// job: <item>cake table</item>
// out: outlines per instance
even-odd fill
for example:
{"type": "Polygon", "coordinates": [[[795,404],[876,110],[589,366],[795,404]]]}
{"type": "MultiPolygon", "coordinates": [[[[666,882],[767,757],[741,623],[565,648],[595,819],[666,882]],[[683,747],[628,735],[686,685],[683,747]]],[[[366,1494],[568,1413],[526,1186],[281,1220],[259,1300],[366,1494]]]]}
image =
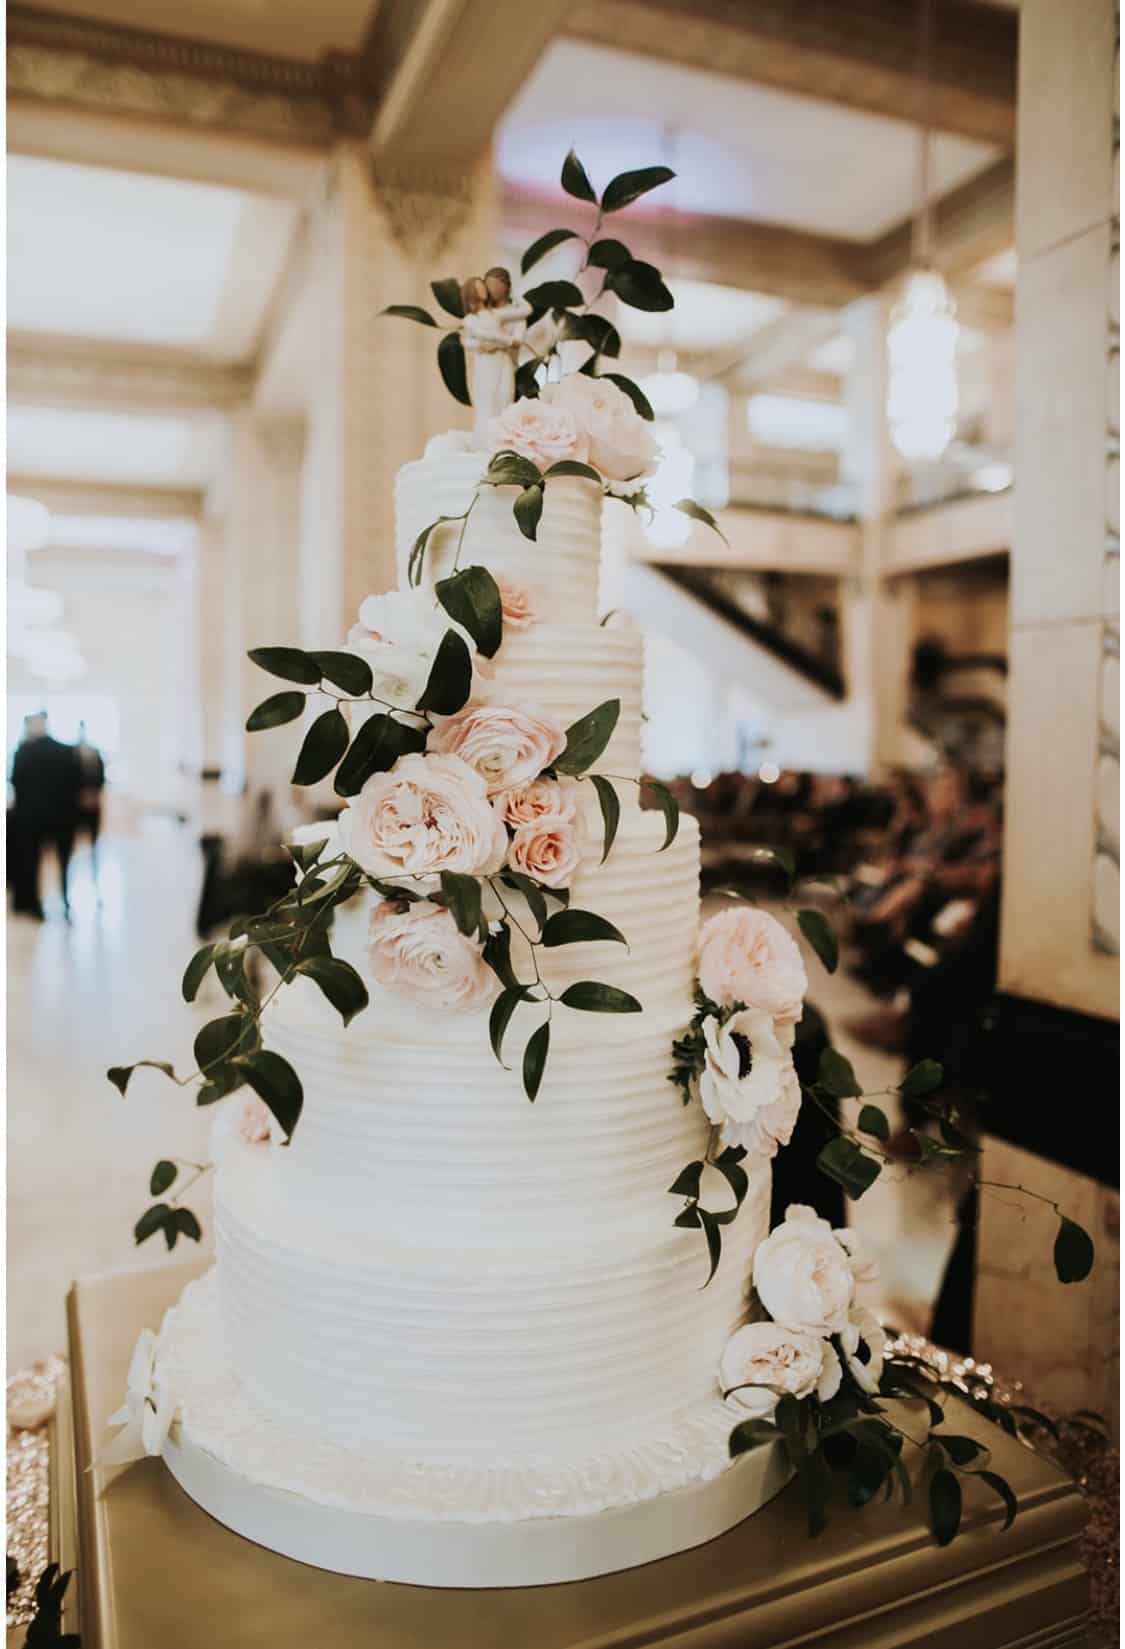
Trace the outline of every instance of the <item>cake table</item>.
{"type": "Polygon", "coordinates": [[[639,1569],[568,1585],[476,1591],[439,1590],[346,1578],[285,1559],[230,1532],[193,1504],[158,1458],[96,1474],[85,1469],[107,1439],[106,1420],[119,1402],[129,1357],[139,1331],[155,1326],[200,1266],[168,1265],[81,1279],[69,1294],[69,1322],[74,1421],[73,1484],[60,1472],[57,1556],[78,1568],[72,1591],[86,1649],[351,1649],[599,1649],[798,1649],[906,1649],[1076,1649],[1085,1642],[1086,1580],[1076,1549],[1086,1510],[1073,1484],[1051,1466],[965,1408],[956,1416],[958,1430],[987,1437],[998,1469],[1010,1479],[1022,1505],[1014,1528],[1002,1534],[992,1501],[967,1499],[966,1532],[949,1548],[936,1547],[917,1507],[872,1505],[860,1516],[840,1509],[820,1539],[808,1540],[800,1495],[793,1484],[760,1513],[705,1546],[639,1569]],[[77,1495],[77,1532],[67,1516],[69,1496],[77,1495]]]}

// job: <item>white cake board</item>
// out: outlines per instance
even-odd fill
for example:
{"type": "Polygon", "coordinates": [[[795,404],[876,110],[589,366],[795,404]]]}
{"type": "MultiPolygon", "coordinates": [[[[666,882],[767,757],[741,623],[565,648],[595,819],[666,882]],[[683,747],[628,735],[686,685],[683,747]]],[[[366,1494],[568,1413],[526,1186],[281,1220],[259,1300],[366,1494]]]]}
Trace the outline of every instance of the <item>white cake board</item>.
{"type": "Polygon", "coordinates": [[[252,1542],[312,1566],[357,1577],[442,1588],[520,1587],[578,1581],[652,1562],[710,1542],[752,1514],[776,1495],[792,1475],[781,1447],[773,1442],[743,1455],[713,1479],[591,1515],[489,1523],[401,1520],[325,1505],[252,1482],[183,1436],[165,1445],[164,1461],[185,1492],[216,1520],[252,1542]]]}

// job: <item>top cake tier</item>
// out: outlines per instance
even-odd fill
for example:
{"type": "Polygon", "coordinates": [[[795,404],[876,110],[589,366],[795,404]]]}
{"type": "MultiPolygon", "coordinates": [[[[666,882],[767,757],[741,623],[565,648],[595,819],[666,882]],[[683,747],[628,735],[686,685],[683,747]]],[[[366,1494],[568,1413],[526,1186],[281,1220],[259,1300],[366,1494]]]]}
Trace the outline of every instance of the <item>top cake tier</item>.
{"type": "Polygon", "coordinates": [[[467,520],[446,522],[430,535],[421,572],[421,582],[426,588],[452,571],[456,556],[460,566],[483,565],[492,573],[529,589],[541,613],[557,624],[597,624],[603,494],[595,482],[563,476],[548,482],[536,541],[522,536],[511,511],[519,488],[478,486],[488,463],[486,454],[464,450],[461,436],[450,434],[431,441],[423,458],[403,466],[396,482],[396,549],[399,587],[408,588],[408,561],[417,536],[441,516],[460,516],[473,504],[467,520]]]}

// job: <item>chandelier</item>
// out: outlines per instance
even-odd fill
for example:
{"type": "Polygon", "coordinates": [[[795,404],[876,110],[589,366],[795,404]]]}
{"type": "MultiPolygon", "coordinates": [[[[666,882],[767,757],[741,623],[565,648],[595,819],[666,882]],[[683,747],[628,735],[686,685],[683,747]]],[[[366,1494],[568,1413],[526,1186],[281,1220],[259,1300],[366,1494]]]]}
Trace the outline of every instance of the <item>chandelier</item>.
{"type": "Polygon", "coordinates": [[[933,223],[930,184],[931,121],[930,102],[930,54],[932,38],[932,0],[919,0],[918,82],[920,111],[918,196],[913,228],[913,267],[906,280],[901,300],[894,308],[888,333],[887,417],[894,446],[907,462],[935,461],[943,455],[955,433],[958,403],[957,358],[959,331],[954,302],[941,275],[932,266],[933,223]]]}

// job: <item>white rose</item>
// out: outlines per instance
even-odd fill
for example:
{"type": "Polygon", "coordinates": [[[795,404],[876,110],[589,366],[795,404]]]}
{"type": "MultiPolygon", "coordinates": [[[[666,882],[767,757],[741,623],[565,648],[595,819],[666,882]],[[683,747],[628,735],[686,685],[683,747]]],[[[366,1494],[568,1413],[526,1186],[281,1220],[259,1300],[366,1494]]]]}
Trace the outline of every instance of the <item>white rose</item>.
{"type": "Polygon", "coordinates": [[[367,597],[359,609],[359,623],[348,632],[347,649],[362,658],[371,668],[373,679],[373,696],[399,708],[412,708],[423,694],[436,653],[446,631],[453,627],[445,614],[434,607],[432,598],[420,591],[394,591],[367,597]]]}
{"type": "Polygon", "coordinates": [[[728,1342],[720,1360],[719,1382],[727,1403],[752,1417],[770,1419],[781,1395],[788,1394],[799,1400],[815,1395],[825,1402],[835,1395],[842,1379],[839,1358],[830,1343],[814,1334],[784,1327],[773,1322],[756,1322],[738,1329],[728,1342]]]}
{"type": "Polygon", "coordinates": [[[429,749],[458,756],[482,776],[490,795],[519,788],[538,777],[565,750],[566,734],[559,721],[530,706],[496,706],[471,703],[451,717],[438,719],[429,741],[429,749]]]}
{"type": "Polygon", "coordinates": [[[849,1373],[867,1394],[877,1393],[884,1366],[887,1338],[881,1325],[870,1311],[862,1307],[853,1307],[848,1322],[841,1331],[841,1343],[849,1373]]]}
{"type": "Polygon", "coordinates": [[[701,1103],[710,1121],[722,1124],[721,1142],[725,1146],[741,1146],[750,1154],[773,1158],[779,1146],[788,1144],[800,1109],[801,1091],[791,1054],[793,1027],[778,1026],[768,1014],[749,1008],[733,1016],[724,1026],[713,1014],[704,1020],[705,1062],[699,1081],[701,1103]]]}
{"type": "Polygon", "coordinates": [[[492,453],[507,450],[515,451],[544,470],[563,460],[585,462],[587,458],[587,441],[572,412],[565,406],[552,404],[539,398],[523,398],[511,404],[489,424],[489,446],[492,453]]]}
{"type": "Polygon", "coordinates": [[[508,862],[512,869],[528,876],[547,887],[556,888],[568,886],[580,860],[581,835],[574,818],[558,814],[545,814],[516,827],[509,849],[508,862]]]}
{"type": "Polygon", "coordinates": [[[800,949],[788,930],[772,916],[750,905],[741,905],[709,917],[700,930],[698,972],[700,986],[709,998],[724,1007],[738,1002],[771,1015],[775,1019],[795,1024],[800,1018],[808,982],[800,949]]]}
{"type": "Polygon", "coordinates": [[[489,802],[484,782],[474,769],[456,755],[411,753],[399,759],[391,771],[371,776],[337,821],[342,850],[369,874],[376,877],[427,876],[446,870],[481,876],[494,873],[503,864],[508,845],[507,831],[489,802]]]}
{"type": "Polygon", "coordinates": [[[793,1204],[787,1209],[784,1221],[758,1246],[753,1263],[753,1283],[764,1307],[776,1323],[822,1335],[841,1333],[847,1325],[856,1287],[849,1257],[826,1220],[804,1205],[793,1204]]]}
{"type": "Polygon", "coordinates": [[[541,398],[556,408],[564,408],[573,416],[579,430],[584,433],[588,446],[588,461],[609,481],[639,480],[652,472],[658,455],[658,447],[649,422],[639,415],[627,395],[607,379],[574,373],[543,389],[541,398]]]}
{"type": "Polygon", "coordinates": [[[492,979],[479,944],[459,931],[450,911],[421,902],[407,904],[387,899],[372,911],[368,957],[373,978],[381,985],[400,996],[461,1012],[482,1002],[491,991],[492,979]]]}

